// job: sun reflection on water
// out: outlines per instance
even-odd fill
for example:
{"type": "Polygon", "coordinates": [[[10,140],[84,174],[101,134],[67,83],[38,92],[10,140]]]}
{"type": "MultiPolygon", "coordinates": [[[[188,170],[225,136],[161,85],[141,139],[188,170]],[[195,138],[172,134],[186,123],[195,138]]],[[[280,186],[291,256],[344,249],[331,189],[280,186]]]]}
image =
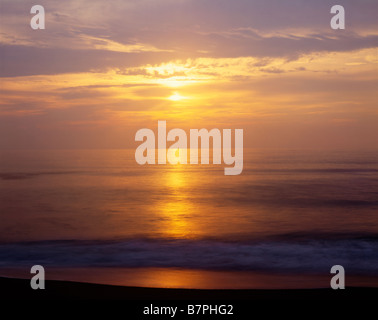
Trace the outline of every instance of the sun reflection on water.
{"type": "Polygon", "coordinates": [[[167,237],[180,238],[190,238],[191,236],[193,226],[193,222],[191,218],[191,214],[194,209],[194,205],[189,196],[188,184],[189,174],[179,165],[172,165],[167,171],[163,183],[168,192],[167,196],[161,201],[157,207],[157,212],[162,220],[161,227],[161,233],[167,237]]]}

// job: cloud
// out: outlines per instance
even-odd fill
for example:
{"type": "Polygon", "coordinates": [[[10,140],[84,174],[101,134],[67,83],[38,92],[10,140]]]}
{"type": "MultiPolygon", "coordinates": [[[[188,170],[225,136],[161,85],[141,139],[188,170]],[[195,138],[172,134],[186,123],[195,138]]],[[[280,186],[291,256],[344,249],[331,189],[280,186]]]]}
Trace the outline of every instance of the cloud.
{"type": "Polygon", "coordinates": [[[295,59],[304,54],[333,51],[344,52],[367,48],[377,47],[378,37],[374,12],[378,12],[378,4],[373,1],[342,1],[338,3],[345,6],[347,14],[347,29],[342,31],[330,29],[329,22],[331,16],[329,11],[333,1],[314,1],[292,0],[283,2],[278,0],[258,1],[234,0],[236,1],[186,0],[175,1],[171,0],[154,1],[150,0],[132,1],[113,0],[105,2],[97,0],[65,1],[40,1],[47,13],[46,30],[34,31],[29,27],[31,1],[16,1],[4,0],[2,4],[2,16],[0,40],[2,55],[1,76],[9,76],[89,71],[94,69],[103,71],[115,67],[119,68],[167,62],[177,59],[193,59],[201,57],[222,58],[253,57],[277,57],[295,59]]]}
{"type": "Polygon", "coordinates": [[[241,127],[246,129],[246,144],[264,146],[307,145],[302,136],[326,145],[348,144],[354,132],[354,144],[375,145],[372,132],[378,127],[376,105],[378,33],[376,15],[378,5],[376,1],[361,1],[343,0],[338,3],[344,5],[347,13],[346,30],[331,30],[329,24],[332,1],[278,0],[257,1],[253,0],[146,0],[130,1],[118,0],[106,1],[94,0],[40,1],[47,11],[46,30],[35,31],[30,28],[30,9],[34,1],[3,0],[1,4],[0,63],[1,82],[0,103],[0,146],[84,147],[89,146],[123,147],[131,141],[136,130],[142,127],[155,126],[158,119],[167,119],[173,125],[184,128],[197,127],[241,127]],[[176,93],[187,98],[176,102],[168,99],[176,93]]]}

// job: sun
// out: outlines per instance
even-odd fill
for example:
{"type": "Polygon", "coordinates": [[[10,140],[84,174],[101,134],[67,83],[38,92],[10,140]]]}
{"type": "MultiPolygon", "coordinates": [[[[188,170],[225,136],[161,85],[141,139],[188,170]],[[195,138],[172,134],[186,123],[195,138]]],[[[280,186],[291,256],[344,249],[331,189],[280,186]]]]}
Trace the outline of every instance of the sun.
{"type": "Polygon", "coordinates": [[[179,101],[185,99],[185,97],[181,96],[178,92],[174,92],[174,94],[167,98],[170,100],[173,101],[179,101]]]}

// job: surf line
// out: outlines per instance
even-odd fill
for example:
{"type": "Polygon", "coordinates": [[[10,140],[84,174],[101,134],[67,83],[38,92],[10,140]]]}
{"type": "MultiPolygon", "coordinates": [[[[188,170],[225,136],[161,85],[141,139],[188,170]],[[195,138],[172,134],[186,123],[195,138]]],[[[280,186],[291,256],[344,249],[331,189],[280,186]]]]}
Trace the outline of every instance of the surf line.
{"type": "Polygon", "coordinates": [[[188,140],[186,132],[182,129],[177,128],[170,130],[167,135],[166,125],[166,121],[158,120],[157,144],[154,131],[148,128],[144,128],[137,131],[135,135],[135,141],[143,142],[137,148],[135,154],[136,162],[141,165],[150,164],[156,164],[156,143],[157,145],[157,164],[167,164],[167,159],[170,164],[188,164],[188,152],[189,154],[189,164],[199,164],[199,150],[200,152],[200,164],[210,164],[210,138],[212,138],[212,164],[222,164],[222,159],[224,164],[232,167],[224,167],[224,175],[238,175],[242,173],[243,167],[243,129],[235,129],[234,138],[234,155],[232,155],[232,129],[225,129],[221,130],[214,128],[209,131],[206,129],[190,129],[189,141],[189,150],[188,147],[188,140]],[[174,142],[167,150],[167,142],[174,142]],[[200,141],[200,149],[198,147],[200,141]]]}

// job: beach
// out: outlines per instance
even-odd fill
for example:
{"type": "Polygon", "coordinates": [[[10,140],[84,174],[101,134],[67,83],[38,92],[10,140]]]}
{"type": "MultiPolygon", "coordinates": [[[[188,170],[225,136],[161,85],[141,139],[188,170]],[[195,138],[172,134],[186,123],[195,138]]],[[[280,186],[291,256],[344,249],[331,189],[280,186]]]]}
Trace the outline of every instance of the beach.
{"type": "Polygon", "coordinates": [[[245,151],[245,167],[242,174],[237,180],[224,176],[222,167],[175,166],[143,168],[134,163],[133,150],[49,150],[37,153],[29,151],[2,151],[2,166],[0,190],[2,221],[0,228],[0,276],[30,279],[30,267],[41,264],[46,270],[46,279],[132,287],[203,289],[302,289],[330,288],[331,266],[340,265],[345,268],[347,286],[360,287],[378,287],[376,268],[378,264],[377,213],[377,152],[366,153],[251,149],[245,151]]]}
{"type": "Polygon", "coordinates": [[[329,288],[319,289],[253,290],[212,290],[151,288],[131,287],[104,285],[75,282],[50,280],[46,281],[46,289],[42,290],[32,290],[30,287],[30,280],[23,279],[5,278],[0,278],[1,294],[1,299],[26,299],[30,300],[39,299],[47,300],[52,299],[102,299],[137,300],[143,300],[147,302],[167,300],[186,300],[190,301],[207,300],[213,300],[227,302],[231,302],[237,300],[251,301],[256,300],[343,300],[378,300],[378,288],[370,288],[352,287],[341,290],[333,290],[329,288]]]}

